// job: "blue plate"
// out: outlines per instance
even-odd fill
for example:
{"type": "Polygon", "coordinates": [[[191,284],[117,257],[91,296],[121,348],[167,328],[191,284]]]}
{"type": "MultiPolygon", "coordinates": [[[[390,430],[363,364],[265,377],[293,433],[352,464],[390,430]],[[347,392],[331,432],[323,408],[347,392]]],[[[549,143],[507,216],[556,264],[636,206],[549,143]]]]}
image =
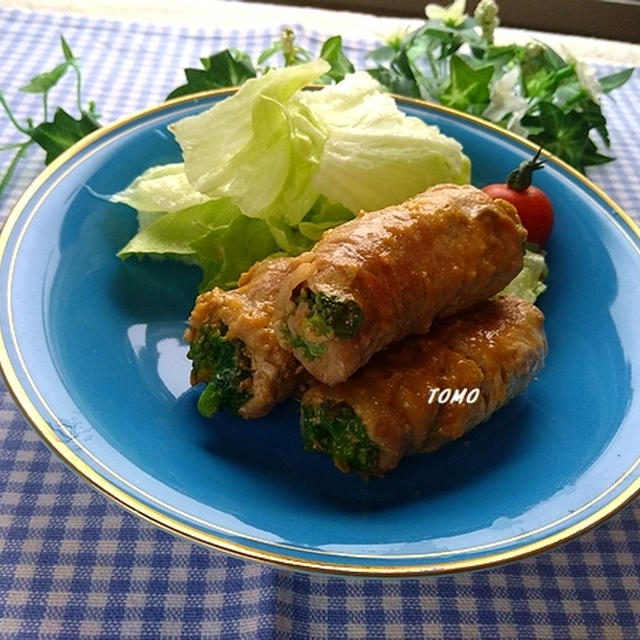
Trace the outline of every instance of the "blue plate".
{"type": "MultiPolygon", "coordinates": [[[[608,517],[640,490],[640,400],[635,386],[640,375],[640,235],[633,223],[611,200],[566,164],[551,159],[535,179],[556,204],[556,226],[548,245],[549,289],[540,299],[551,348],[546,367],[527,391],[462,440],[430,455],[408,459],[386,479],[367,481],[337,472],[327,457],[302,451],[295,400],[288,402],[263,420],[246,422],[222,412],[210,421],[199,416],[195,407],[197,391],[189,388],[186,347],[181,338],[201,274],[195,268],[177,264],[117,259],[115,254],[135,232],[135,212],[96,196],[118,191],[150,165],[180,160],[180,152],[166,125],[200,111],[229,94],[221,92],[169,103],[126,118],[87,137],[45,170],[13,209],[0,235],[0,362],[10,389],[37,432],[75,471],[121,505],[168,530],[217,549],[250,558],[299,569],[370,575],[399,576],[449,572],[495,565],[555,546],[608,517]]],[[[499,181],[534,150],[528,143],[480,121],[441,108],[399,99],[401,108],[460,140],[472,160],[474,184],[499,181]]]]}

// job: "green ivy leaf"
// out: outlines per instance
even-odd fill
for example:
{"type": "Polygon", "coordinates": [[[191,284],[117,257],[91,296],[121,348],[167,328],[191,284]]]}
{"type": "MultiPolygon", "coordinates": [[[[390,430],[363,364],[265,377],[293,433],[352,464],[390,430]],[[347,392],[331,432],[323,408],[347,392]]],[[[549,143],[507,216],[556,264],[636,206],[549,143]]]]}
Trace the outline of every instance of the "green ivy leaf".
{"type": "Polygon", "coordinates": [[[387,91],[401,95],[417,98],[421,95],[418,85],[415,81],[408,78],[394,69],[376,68],[368,70],[368,73],[379,82],[382,87],[387,91]]]}
{"type": "Polygon", "coordinates": [[[355,71],[354,66],[344,53],[342,46],[342,36],[334,36],[327,39],[322,46],[319,57],[324,59],[331,65],[331,69],[327,73],[322,76],[321,81],[331,81],[338,82],[343,79],[346,75],[355,71]]]}
{"type": "Polygon", "coordinates": [[[57,107],[52,121],[39,124],[30,133],[31,138],[46,151],[45,164],[49,164],[54,159],[73,144],[91,132],[101,127],[88,112],[82,112],[80,119],[74,118],[61,108],[57,107]]]}
{"type": "Polygon", "coordinates": [[[606,120],[602,112],[600,105],[589,99],[584,99],[581,105],[581,109],[583,116],[591,129],[594,129],[600,136],[606,146],[610,147],[610,141],[606,124],[606,120]]]}
{"type": "Polygon", "coordinates": [[[387,66],[380,66],[376,68],[368,70],[368,73],[378,81],[385,90],[410,97],[421,97],[421,92],[413,65],[409,59],[408,52],[406,47],[402,47],[396,53],[387,66]]]}
{"type": "Polygon", "coordinates": [[[442,103],[453,108],[478,114],[484,110],[490,99],[489,86],[494,70],[492,66],[487,66],[475,69],[464,61],[460,56],[455,55],[451,58],[450,67],[450,82],[440,96],[442,103]]]}
{"type": "Polygon", "coordinates": [[[168,95],[166,99],[174,98],[213,89],[239,86],[249,79],[256,77],[257,73],[250,60],[246,54],[230,49],[226,49],[207,58],[202,69],[188,68],[184,70],[187,83],[176,88],[168,95]]]}
{"type": "Polygon", "coordinates": [[[61,40],[61,46],[66,63],[74,63],[78,61],[73,54],[71,49],[63,36],[59,39],[61,40]]]}
{"type": "Polygon", "coordinates": [[[376,48],[366,54],[366,59],[377,65],[378,67],[383,66],[387,66],[392,63],[400,47],[400,45],[395,46],[387,44],[376,48]]]}
{"type": "Polygon", "coordinates": [[[591,128],[591,118],[578,111],[574,110],[565,113],[561,109],[549,102],[542,102],[537,105],[537,113],[527,115],[522,121],[522,125],[530,129],[528,138],[547,149],[584,173],[586,166],[610,162],[612,158],[599,153],[596,146],[589,136],[591,128]]]}
{"type": "Polygon", "coordinates": [[[518,57],[521,47],[518,45],[512,45],[496,46],[492,45],[483,50],[475,49],[475,55],[476,59],[482,60],[486,63],[491,64],[495,69],[500,71],[508,69],[510,64],[518,57]]]}
{"type": "Polygon", "coordinates": [[[634,71],[634,68],[628,68],[600,78],[599,77],[598,81],[604,93],[608,93],[621,86],[629,80],[634,71]]]}
{"type": "Polygon", "coordinates": [[[568,66],[566,61],[549,46],[547,45],[542,45],[542,56],[545,63],[546,68],[552,70],[559,71],[563,69],[568,66]]]}
{"type": "Polygon", "coordinates": [[[29,93],[43,93],[49,91],[60,79],[65,73],[69,67],[69,63],[65,61],[49,71],[41,73],[30,79],[28,83],[19,88],[21,91],[29,93]]]}

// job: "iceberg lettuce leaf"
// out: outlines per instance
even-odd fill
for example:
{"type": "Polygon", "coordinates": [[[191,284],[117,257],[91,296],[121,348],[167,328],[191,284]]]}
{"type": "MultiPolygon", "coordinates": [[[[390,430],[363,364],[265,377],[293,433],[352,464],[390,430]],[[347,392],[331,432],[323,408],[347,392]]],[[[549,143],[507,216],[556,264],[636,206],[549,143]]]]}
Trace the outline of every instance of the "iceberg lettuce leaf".
{"type": "Polygon", "coordinates": [[[162,214],[182,210],[211,200],[207,196],[195,190],[188,181],[184,169],[183,163],[172,163],[170,164],[153,166],[146,170],[123,190],[111,196],[110,201],[128,205],[138,211],[138,218],[139,228],[143,228],[162,214]]]}
{"type": "Polygon", "coordinates": [[[344,206],[321,195],[315,202],[307,214],[298,226],[299,233],[310,240],[314,243],[319,240],[323,232],[328,229],[336,226],[353,218],[354,216],[352,212],[344,206]]]}
{"type": "Polygon", "coordinates": [[[218,286],[224,288],[233,287],[241,273],[247,270],[254,263],[280,250],[265,221],[244,216],[228,199],[213,200],[183,210],[165,213],[136,234],[117,254],[120,258],[151,256],[157,258],[171,258],[199,266],[203,271],[203,278],[200,285],[201,290],[218,286]]]}
{"type": "Polygon", "coordinates": [[[374,210],[403,201],[437,183],[468,183],[470,178],[470,162],[457,141],[441,133],[437,127],[428,125],[418,118],[409,116],[399,110],[394,99],[383,91],[377,81],[364,72],[355,72],[334,86],[328,86],[321,91],[305,93],[302,99],[325,129],[328,135],[319,164],[312,175],[312,183],[318,192],[342,204],[353,212],[374,210]]]}
{"type": "Polygon", "coordinates": [[[297,255],[309,249],[318,241],[325,230],[336,226],[353,218],[353,214],[342,205],[321,195],[317,199],[313,205],[298,225],[291,226],[279,218],[274,217],[267,220],[270,232],[280,248],[288,255],[297,255]]]}
{"type": "Polygon", "coordinates": [[[266,218],[279,215],[287,224],[296,225],[304,216],[318,196],[309,179],[318,161],[327,135],[300,99],[298,91],[328,71],[330,65],[322,59],[292,67],[271,70],[261,77],[249,80],[233,95],[200,114],[182,119],[169,127],[182,149],[186,176],[195,189],[212,198],[227,197],[248,216],[266,218]]]}
{"type": "Polygon", "coordinates": [[[214,229],[223,228],[228,225],[237,217],[241,215],[238,209],[226,199],[208,201],[202,204],[177,211],[170,211],[160,215],[141,230],[118,252],[117,256],[123,259],[133,256],[154,255],[158,257],[167,257],[183,259],[190,261],[197,260],[198,255],[193,243],[214,229]]]}
{"type": "Polygon", "coordinates": [[[266,221],[245,216],[240,214],[235,216],[226,224],[213,228],[192,243],[197,259],[197,263],[203,268],[203,276],[200,286],[200,291],[207,291],[215,286],[225,289],[235,287],[239,276],[250,268],[252,264],[280,251],[270,231],[266,221]]]}
{"type": "Polygon", "coordinates": [[[406,116],[373,78],[362,72],[347,75],[339,84],[314,91],[301,91],[329,70],[326,60],[273,70],[247,82],[235,93],[202,113],[181,119],[169,126],[182,150],[184,162],[152,167],[110,199],[137,209],[139,231],[118,254],[122,258],[147,255],[174,258],[200,265],[204,273],[202,286],[232,287],[241,273],[256,261],[278,252],[293,256],[311,248],[324,231],[352,218],[360,210],[373,210],[400,202],[438,182],[469,182],[469,162],[459,143],[417,118],[406,116]]]}

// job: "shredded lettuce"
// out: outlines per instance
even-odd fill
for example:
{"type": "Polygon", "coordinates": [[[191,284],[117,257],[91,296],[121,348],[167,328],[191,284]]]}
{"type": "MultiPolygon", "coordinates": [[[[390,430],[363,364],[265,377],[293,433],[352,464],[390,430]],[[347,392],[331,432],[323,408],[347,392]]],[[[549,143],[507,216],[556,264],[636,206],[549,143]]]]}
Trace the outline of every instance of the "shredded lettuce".
{"type": "Polygon", "coordinates": [[[168,126],[182,150],[183,162],[150,168],[110,199],[132,207],[138,211],[138,232],[118,254],[120,258],[149,255],[183,260],[201,266],[204,276],[200,289],[234,286],[240,274],[254,262],[276,253],[296,255],[310,248],[327,229],[350,219],[361,210],[373,210],[396,203],[439,182],[468,183],[471,166],[459,143],[416,118],[406,116],[373,78],[362,72],[347,75],[339,84],[318,90],[301,91],[328,72],[328,63],[322,59],[303,64],[272,70],[243,84],[237,92],[198,115],[186,117],[168,126]]]}
{"type": "Polygon", "coordinates": [[[515,277],[498,295],[520,298],[528,301],[534,303],[539,296],[546,290],[545,280],[548,272],[544,252],[536,246],[530,245],[526,247],[523,259],[523,266],[521,270],[515,277]]]}

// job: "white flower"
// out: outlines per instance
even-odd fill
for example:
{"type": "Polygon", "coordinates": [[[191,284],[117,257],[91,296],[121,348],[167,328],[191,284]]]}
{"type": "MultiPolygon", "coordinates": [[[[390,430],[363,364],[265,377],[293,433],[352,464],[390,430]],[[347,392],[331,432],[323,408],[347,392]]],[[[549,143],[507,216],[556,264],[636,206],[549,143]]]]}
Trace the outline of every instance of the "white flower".
{"type": "Polygon", "coordinates": [[[601,104],[602,88],[595,75],[595,69],[587,63],[577,60],[565,47],[561,47],[567,62],[574,70],[578,78],[579,85],[592,100],[597,104],[601,104]]]}
{"type": "Polygon", "coordinates": [[[454,0],[453,3],[445,7],[434,3],[430,3],[425,6],[425,13],[428,19],[437,20],[442,20],[447,26],[454,27],[459,25],[466,19],[466,0],[454,0]]]}
{"type": "Polygon", "coordinates": [[[507,128],[518,133],[520,129],[519,124],[527,109],[528,105],[528,101],[518,94],[517,88],[519,84],[519,71],[518,67],[514,67],[492,84],[490,88],[490,102],[483,114],[484,117],[495,122],[500,121],[509,114],[511,115],[507,123],[507,128]]]}
{"type": "Polygon", "coordinates": [[[410,25],[399,25],[389,32],[385,33],[377,33],[376,36],[383,42],[391,46],[398,46],[406,37],[410,31],[410,25]]]}
{"type": "Polygon", "coordinates": [[[590,65],[584,62],[576,60],[574,63],[574,69],[577,75],[580,86],[595,103],[600,104],[601,102],[602,88],[595,75],[595,69],[590,65]]]}

